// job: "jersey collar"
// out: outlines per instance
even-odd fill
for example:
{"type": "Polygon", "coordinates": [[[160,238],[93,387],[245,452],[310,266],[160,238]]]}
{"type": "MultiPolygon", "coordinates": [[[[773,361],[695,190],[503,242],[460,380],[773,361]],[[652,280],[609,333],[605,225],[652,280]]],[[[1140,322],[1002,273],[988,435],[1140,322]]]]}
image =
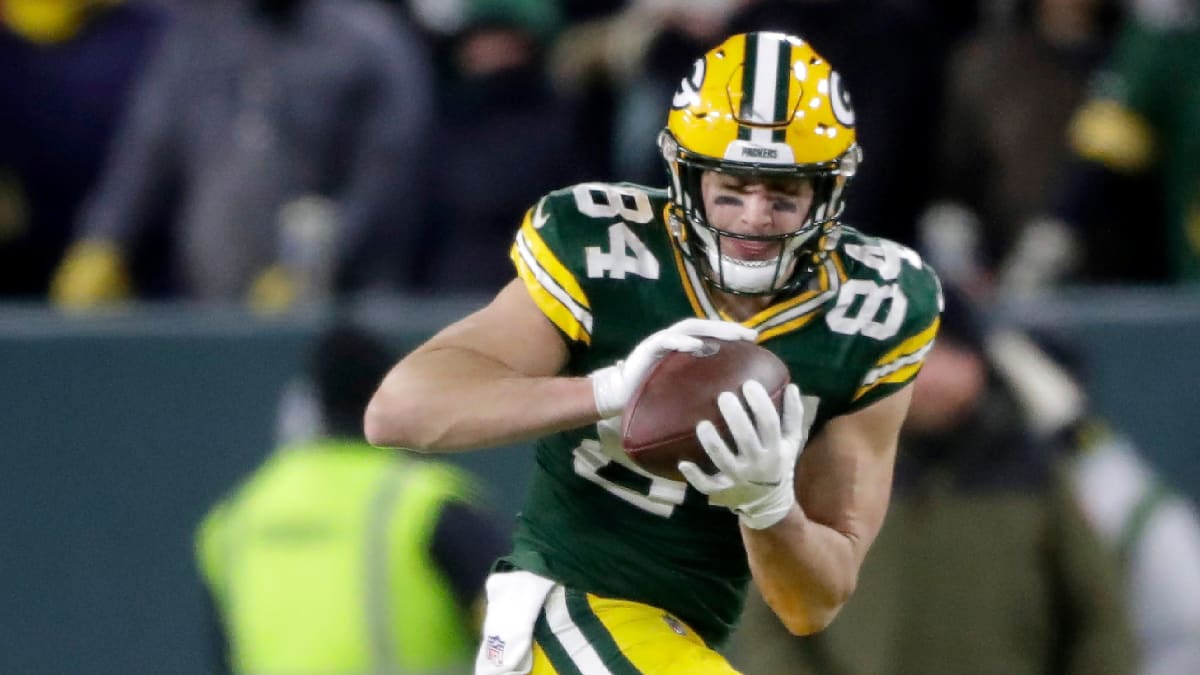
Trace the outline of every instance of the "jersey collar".
{"type": "MultiPolygon", "coordinates": [[[[831,253],[818,269],[814,278],[816,282],[807,289],[773,304],[740,323],[759,331],[758,343],[797,330],[812,320],[827,301],[835,297],[845,279],[845,272],[835,252],[831,253]]],[[[672,250],[683,288],[696,317],[733,322],[733,318],[718,308],[695,265],[681,254],[678,243],[673,241],[672,250]]]]}

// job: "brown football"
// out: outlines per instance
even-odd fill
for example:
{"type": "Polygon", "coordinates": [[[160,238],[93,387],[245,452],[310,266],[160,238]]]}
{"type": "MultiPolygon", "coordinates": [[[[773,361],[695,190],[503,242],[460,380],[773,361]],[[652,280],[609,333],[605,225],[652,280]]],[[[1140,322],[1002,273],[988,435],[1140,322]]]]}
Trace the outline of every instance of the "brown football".
{"type": "Polygon", "coordinates": [[[694,433],[697,423],[706,419],[711,421],[729,442],[727,429],[717,405],[717,396],[727,390],[741,395],[741,386],[750,379],[760,381],[779,410],[783,393],[791,378],[786,366],[772,351],[748,341],[731,341],[703,338],[704,346],[696,352],[671,352],[660,360],[647,374],[627,405],[622,420],[622,442],[627,455],[640,466],[656,475],[677,480],[684,480],[677,468],[679,460],[691,460],[710,474],[716,470],[694,433]]]}

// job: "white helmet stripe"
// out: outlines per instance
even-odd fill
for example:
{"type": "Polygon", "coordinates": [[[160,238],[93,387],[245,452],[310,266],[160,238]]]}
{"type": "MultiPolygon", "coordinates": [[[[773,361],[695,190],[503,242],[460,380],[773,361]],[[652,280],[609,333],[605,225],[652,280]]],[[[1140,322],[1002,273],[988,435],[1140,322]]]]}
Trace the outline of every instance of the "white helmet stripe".
{"type": "MultiPolygon", "coordinates": [[[[784,46],[777,33],[761,32],[755,35],[756,45],[756,53],[752,103],[753,121],[761,123],[768,122],[775,122],[775,113],[777,94],[779,83],[779,52],[784,46]]],[[[772,129],[765,127],[751,127],[750,141],[754,143],[768,144],[772,142],[772,129]]]]}

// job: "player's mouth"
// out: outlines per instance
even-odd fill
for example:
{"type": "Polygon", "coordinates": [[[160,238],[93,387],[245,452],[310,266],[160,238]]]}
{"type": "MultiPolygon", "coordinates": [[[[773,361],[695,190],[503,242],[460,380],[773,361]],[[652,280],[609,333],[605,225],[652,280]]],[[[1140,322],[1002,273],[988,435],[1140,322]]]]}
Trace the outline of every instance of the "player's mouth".
{"type": "Polygon", "coordinates": [[[776,259],[780,251],[781,243],[776,241],[757,241],[729,238],[725,238],[722,242],[723,254],[728,257],[742,260],[755,261],[763,261],[776,259]]]}

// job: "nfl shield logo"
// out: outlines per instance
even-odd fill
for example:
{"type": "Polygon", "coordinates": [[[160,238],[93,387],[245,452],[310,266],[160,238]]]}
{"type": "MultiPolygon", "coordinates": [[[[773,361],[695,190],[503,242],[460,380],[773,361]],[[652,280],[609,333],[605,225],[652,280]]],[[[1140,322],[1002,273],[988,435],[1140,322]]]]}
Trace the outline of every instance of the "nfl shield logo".
{"type": "Polygon", "coordinates": [[[497,635],[489,635],[486,639],[486,653],[488,661],[493,665],[500,666],[502,663],[505,646],[505,642],[497,635]]]}
{"type": "Polygon", "coordinates": [[[672,631],[681,636],[687,636],[687,629],[678,619],[668,614],[664,614],[662,617],[664,621],[672,631]]]}

